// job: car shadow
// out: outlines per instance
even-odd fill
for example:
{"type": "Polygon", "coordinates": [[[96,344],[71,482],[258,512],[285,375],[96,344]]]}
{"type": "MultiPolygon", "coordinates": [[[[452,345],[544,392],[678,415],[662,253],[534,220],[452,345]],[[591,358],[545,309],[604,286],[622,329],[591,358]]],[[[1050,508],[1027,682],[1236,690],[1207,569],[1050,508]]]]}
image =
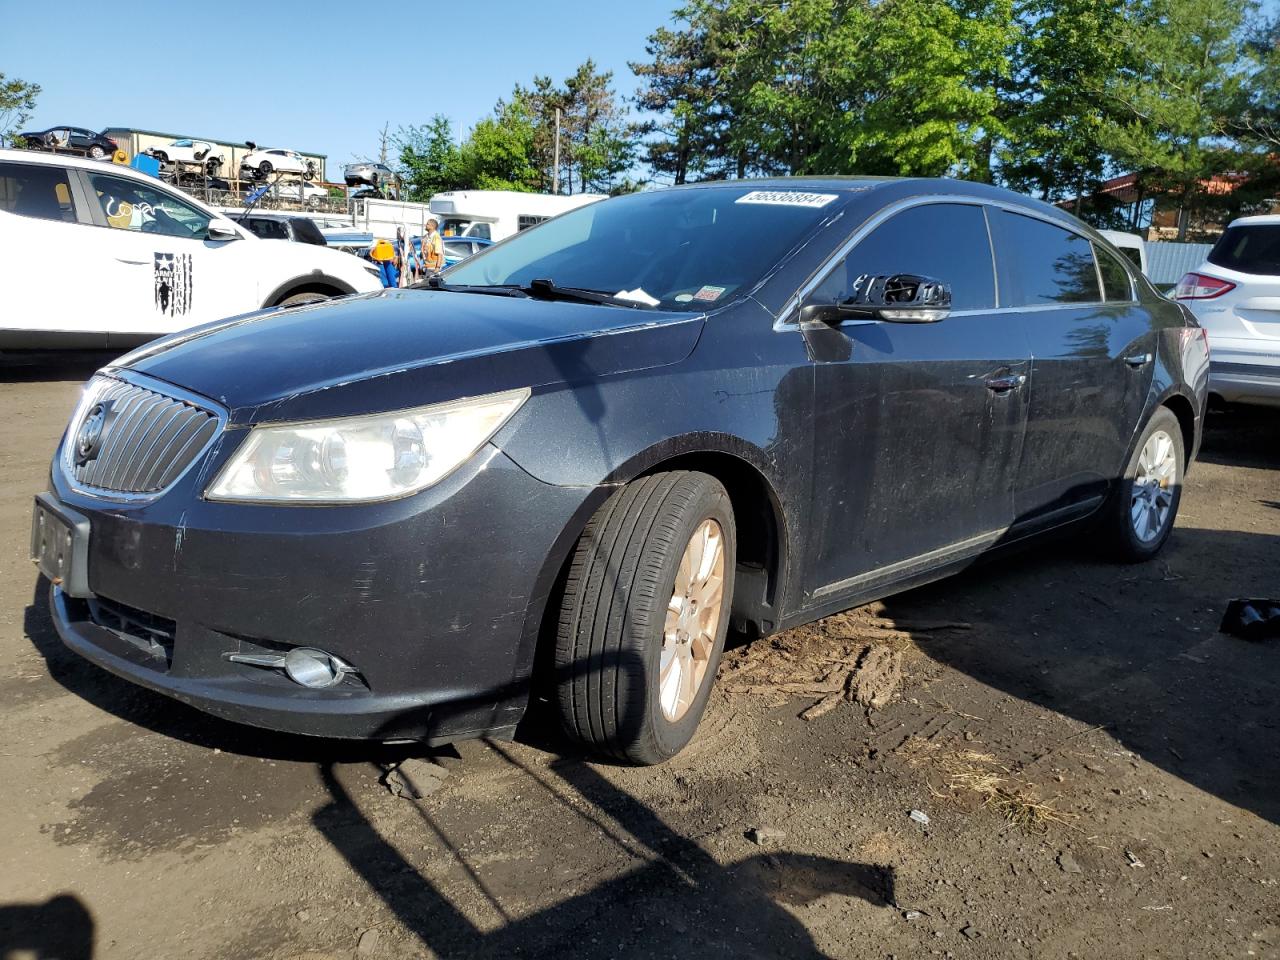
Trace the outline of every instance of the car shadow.
{"type": "Polygon", "coordinates": [[[1242,405],[1232,405],[1224,407],[1211,408],[1206,419],[1202,444],[1198,459],[1204,462],[1228,466],[1280,469],[1280,408],[1242,405]]]}
{"type": "Polygon", "coordinates": [[[95,372],[121,355],[123,350],[109,350],[25,351],[0,351],[0,382],[24,383],[33,382],[80,382],[88,380],[95,372]]]}
{"type": "Polygon", "coordinates": [[[1280,825],[1280,759],[1275,705],[1280,701],[1280,645],[1245,641],[1216,631],[1229,598],[1275,595],[1280,536],[1178,527],[1157,560],[1129,567],[1100,561],[1084,541],[1064,541],[1055,548],[1032,548],[1013,561],[996,560],[884,601],[885,616],[904,622],[953,619],[963,610],[973,617],[972,631],[920,633],[912,638],[927,656],[1005,694],[1103,729],[1131,753],[1206,792],[1280,825]],[[1002,615],[1010,607],[1018,611],[1014,618],[1002,615]]]}

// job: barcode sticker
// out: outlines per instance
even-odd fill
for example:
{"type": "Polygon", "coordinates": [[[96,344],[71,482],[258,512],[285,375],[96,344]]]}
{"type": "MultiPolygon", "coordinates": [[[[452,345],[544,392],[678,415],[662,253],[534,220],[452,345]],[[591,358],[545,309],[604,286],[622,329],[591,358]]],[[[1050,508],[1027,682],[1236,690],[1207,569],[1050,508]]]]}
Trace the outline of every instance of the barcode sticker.
{"type": "Polygon", "coordinates": [[[798,206],[816,208],[822,208],[837,198],[838,194],[822,193],[814,193],[794,191],[753,191],[738,198],[735,202],[741,204],[756,204],[798,206]]]}

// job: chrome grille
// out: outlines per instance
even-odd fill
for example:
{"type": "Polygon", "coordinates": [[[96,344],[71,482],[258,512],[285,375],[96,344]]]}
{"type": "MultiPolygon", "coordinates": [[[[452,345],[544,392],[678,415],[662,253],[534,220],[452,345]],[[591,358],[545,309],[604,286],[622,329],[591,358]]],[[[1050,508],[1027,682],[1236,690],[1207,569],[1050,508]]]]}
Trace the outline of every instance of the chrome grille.
{"type": "Polygon", "coordinates": [[[170,485],[193,463],[220,428],[218,415],[193,403],[123,380],[98,376],[91,383],[69,431],[65,445],[65,466],[78,486],[112,492],[135,494],[157,493],[170,485]],[[78,465],[76,451],[78,434],[86,418],[99,404],[106,405],[110,411],[103,427],[94,458],[78,465]]]}

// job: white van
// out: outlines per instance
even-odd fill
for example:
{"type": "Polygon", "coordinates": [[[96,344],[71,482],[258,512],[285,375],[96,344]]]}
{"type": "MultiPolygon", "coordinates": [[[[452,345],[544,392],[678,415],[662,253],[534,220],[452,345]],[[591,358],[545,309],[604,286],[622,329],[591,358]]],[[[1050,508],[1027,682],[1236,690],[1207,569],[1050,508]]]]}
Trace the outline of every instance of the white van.
{"type": "Polygon", "coordinates": [[[1147,254],[1145,244],[1141,237],[1136,234],[1112,230],[1100,230],[1099,233],[1131,261],[1134,265],[1138,267],[1144,276],[1149,276],[1148,271],[1147,254]]]}
{"type": "Polygon", "coordinates": [[[356,258],[316,245],[261,239],[220,213],[159,180],[122,166],[61,155],[0,149],[0,339],[0,350],[57,347],[80,348],[125,347],[194,325],[264,308],[382,289],[375,268],[356,258]]]}
{"type": "Polygon", "coordinates": [[[560,214],[607,198],[602,194],[547,195],[509,191],[446,191],[432,197],[429,204],[431,213],[437,220],[443,237],[468,237],[498,241],[560,214]]]}

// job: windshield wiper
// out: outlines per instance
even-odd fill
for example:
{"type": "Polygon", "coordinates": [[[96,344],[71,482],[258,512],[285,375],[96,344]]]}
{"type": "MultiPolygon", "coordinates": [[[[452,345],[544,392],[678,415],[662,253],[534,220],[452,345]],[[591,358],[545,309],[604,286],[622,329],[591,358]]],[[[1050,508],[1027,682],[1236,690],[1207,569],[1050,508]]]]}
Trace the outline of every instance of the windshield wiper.
{"type": "Polygon", "coordinates": [[[653,309],[652,305],[632,299],[621,297],[602,291],[579,287],[558,285],[550,278],[539,278],[531,281],[527,286],[519,288],[526,294],[535,298],[550,300],[568,300],[580,302],[602,304],[632,308],[653,309]]]}
{"type": "Polygon", "coordinates": [[[441,279],[439,275],[433,275],[424,280],[410,285],[407,289],[434,290],[449,292],[471,293],[500,296],[528,297],[528,293],[518,285],[512,284],[497,284],[493,285],[475,284],[451,284],[441,279]]]}

